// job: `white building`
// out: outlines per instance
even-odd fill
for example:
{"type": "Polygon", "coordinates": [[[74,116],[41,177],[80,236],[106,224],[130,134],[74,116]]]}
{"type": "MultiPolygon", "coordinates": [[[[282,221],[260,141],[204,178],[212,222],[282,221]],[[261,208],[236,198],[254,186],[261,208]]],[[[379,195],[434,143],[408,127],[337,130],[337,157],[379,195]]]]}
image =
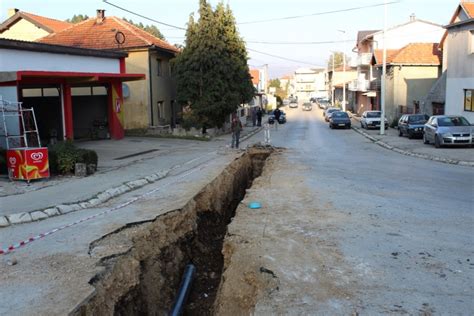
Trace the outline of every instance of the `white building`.
{"type": "Polygon", "coordinates": [[[299,100],[308,100],[312,97],[326,97],[328,96],[326,88],[325,79],[325,69],[323,68],[318,69],[312,68],[301,68],[296,70],[294,75],[295,81],[295,94],[299,100]]]}
{"type": "Polygon", "coordinates": [[[452,115],[461,115],[465,117],[472,123],[474,123],[474,26],[474,2],[461,2],[454,14],[449,25],[445,26],[446,32],[442,40],[441,44],[443,48],[443,68],[446,72],[446,85],[445,114],[452,115]]]}

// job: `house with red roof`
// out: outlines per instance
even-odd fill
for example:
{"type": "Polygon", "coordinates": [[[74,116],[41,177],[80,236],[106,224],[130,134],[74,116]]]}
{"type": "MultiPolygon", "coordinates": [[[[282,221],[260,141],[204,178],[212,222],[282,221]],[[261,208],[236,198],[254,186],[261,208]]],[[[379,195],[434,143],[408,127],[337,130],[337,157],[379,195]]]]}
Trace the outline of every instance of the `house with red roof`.
{"type": "Polygon", "coordinates": [[[8,19],[0,24],[0,38],[21,40],[28,41],[34,41],[49,34],[61,31],[71,26],[72,24],[67,22],[49,18],[40,16],[34,14],[21,11],[18,9],[8,9],[8,19]]]}
{"type": "Polygon", "coordinates": [[[171,74],[170,60],[176,56],[178,49],[174,46],[117,17],[105,15],[105,10],[97,10],[96,17],[85,20],[61,31],[50,34],[36,41],[43,43],[93,49],[97,49],[126,52],[128,55],[123,66],[128,72],[146,73],[146,80],[128,83],[124,87],[124,101],[123,108],[125,129],[160,128],[175,127],[178,112],[182,112],[176,101],[176,94],[175,87],[171,74]]]}
{"type": "MultiPolygon", "coordinates": [[[[386,60],[387,70],[386,82],[385,111],[387,119],[391,122],[399,118],[402,114],[409,113],[417,113],[421,112],[421,103],[441,74],[441,53],[437,43],[411,43],[398,50],[387,50],[387,56],[386,60]]],[[[380,101],[381,93],[380,87],[383,59],[383,50],[375,50],[372,59],[371,64],[374,69],[373,74],[376,85],[376,98],[380,101]]]]}
{"type": "Polygon", "coordinates": [[[445,26],[446,31],[441,41],[440,45],[443,50],[443,70],[446,76],[446,91],[444,109],[445,114],[452,115],[461,115],[465,117],[472,123],[474,123],[474,2],[470,1],[464,1],[459,4],[452,17],[449,24],[445,26]]]}

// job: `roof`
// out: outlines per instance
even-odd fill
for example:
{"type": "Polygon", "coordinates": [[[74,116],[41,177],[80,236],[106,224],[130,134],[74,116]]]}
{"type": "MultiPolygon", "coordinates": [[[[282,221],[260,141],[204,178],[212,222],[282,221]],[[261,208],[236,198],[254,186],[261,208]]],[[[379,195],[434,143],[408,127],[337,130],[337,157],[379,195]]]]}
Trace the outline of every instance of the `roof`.
{"type": "Polygon", "coordinates": [[[79,47],[95,49],[124,49],[149,47],[157,48],[174,54],[179,51],[176,47],[125,21],[112,15],[111,17],[105,17],[98,23],[96,17],[75,24],[57,33],[54,33],[37,40],[38,42],[56,44],[67,46],[79,47]],[[117,35],[125,39],[123,44],[118,44],[116,39],[117,35]]]}
{"type": "MultiPolygon", "coordinates": [[[[456,26],[460,24],[464,24],[465,22],[472,23],[472,19],[474,18],[474,2],[461,2],[457,7],[453,15],[450,20],[449,24],[445,26],[446,30],[454,26],[456,26]],[[457,21],[458,18],[460,14],[460,13],[462,9],[468,18],[468,19],[464,21],[457,21]]],[[[445,31],[440,42],[441,49],[444,45],[444,43],[448,33],[448,31],[445,31]]]]}
{"type": "Polygon", "coordinates": [[[470,18],[474,18],[474,2],[461,2],[461,4],[460,4],[464,9],[467,14],[470,18]]]}
{"type": "Polygon", "coordinates": [[[101,57],[108,58],[117,58],[126,57],[128,54],[124,52],[110,51],[93,49],[89,49],[66,46],[58,45],[47,44],[34,42],[15,40],[8,39],[4,39],[0,38],[0,48],[10,49],[31,51],[64,54],[87,56],[101,57]]]}
{"type": "Polygon", "coordinates": [[[3,22],[0,26],[0,32],[7,30],[21,19],[25,19],[40,28],[41,28],[50,33],[58,32],[63,30],[71,26],[72,24],[67,22],[49,18],[32,14],[27,12],[17,11],[16,13],[3,22]]]}
{"type": "Polygon", "coordinates": [[[371,35],[380,31],[381,30],[365,30],[361,31],[358,31],[357,38],[357,44],[366,39],[371,35]]]}
{"type": "MultiPolygon", "coordinates": [[[[441,53],[438,47],[438,43],[411,43],[398,50],[387,50],[387,55],[386,64],[412,65],[435,65],[437,66],[441,64],[441,53]]],[[[383,50],[377,50],[374,52],[375,64],[377,65],[381,65],[383,56],[383,50]]]]}

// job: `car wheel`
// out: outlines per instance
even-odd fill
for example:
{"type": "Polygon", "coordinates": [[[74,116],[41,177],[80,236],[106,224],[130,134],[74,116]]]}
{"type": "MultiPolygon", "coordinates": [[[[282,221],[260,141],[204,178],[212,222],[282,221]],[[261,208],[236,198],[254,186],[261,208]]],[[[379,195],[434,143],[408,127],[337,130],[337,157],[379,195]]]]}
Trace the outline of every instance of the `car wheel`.
{"type": "Polygon", "coordinates": [[[350,129],[351,127],[350,123],[349,125],[346,126],[347,129],[350,129]]]}
{"type": "Polygon", "coordinates": [[[401,129],[399,129],[399,131],[398,136],[401,137],[403,136],[401,129]]]}
{"type": "Polygon", "coordinates": [[[429,140],[427,138],[426,133],[423,133],[423,143],[425,144],[429,144],[429,140]]]}
{"type": "Polygon", "coordinates": [[[413,132],[409,131],[408,133],[408,137],[409,139],[413,139],[413,132]]]}
{"type": "Polygon", "coordinates": [[[329,124],[329,128],[332,129],[333,127],[333,125],[331,124],[329,124]]]}
{"type": "Polygon", "coordinates": [[[441,147],[440,138],[439,140],[439,135],[435,135],[435,146],[436,148],[440,148],[441,147]]]}
{"type": "Polygon", "coordinates": [[[365,128],[364,127],[361,121],[360,126],[361,128],[365,128]]]}

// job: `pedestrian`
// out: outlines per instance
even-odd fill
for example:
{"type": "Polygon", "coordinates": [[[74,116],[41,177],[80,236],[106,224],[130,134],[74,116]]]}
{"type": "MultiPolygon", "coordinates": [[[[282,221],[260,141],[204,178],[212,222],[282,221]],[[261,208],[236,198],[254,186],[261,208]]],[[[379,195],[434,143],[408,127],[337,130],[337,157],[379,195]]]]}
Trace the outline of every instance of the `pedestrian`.
{"type": "Polygon", "coordinates": [[[269,145],[271,141],[270,136],[270,124],[268,123],[264,123],[264,143],[267,145],[269,145]]]}
{"type": "Polygon", "coordinates": [[[273,115],[274,115],[275,127],[277,129],[278,129],[279,121],[281,114],[281,112],[278,107],[274,110],[273,115]]]}
{"type": "Polygon", "coordinates": [[[253,127],[257,126],[256,125],[257,119],[256,107],[252,107],[251,111],[251,115],[253,127]]]}
{"type": "Polygon", "coordinates": [[[257,110],[256,114],[257,116],[257,126],[261,126],[262,119],[263,113],[262,109],[260,108],[262,107],[258,107],[257,110]]]}
{"type": "Polygon", "coordinates": [[[232,140],[231,147],[234,148],[239,148],[240,133],[243,128],[240,120],[235,114],[232,119],[231,126],[232,136],[232,140]]]}

